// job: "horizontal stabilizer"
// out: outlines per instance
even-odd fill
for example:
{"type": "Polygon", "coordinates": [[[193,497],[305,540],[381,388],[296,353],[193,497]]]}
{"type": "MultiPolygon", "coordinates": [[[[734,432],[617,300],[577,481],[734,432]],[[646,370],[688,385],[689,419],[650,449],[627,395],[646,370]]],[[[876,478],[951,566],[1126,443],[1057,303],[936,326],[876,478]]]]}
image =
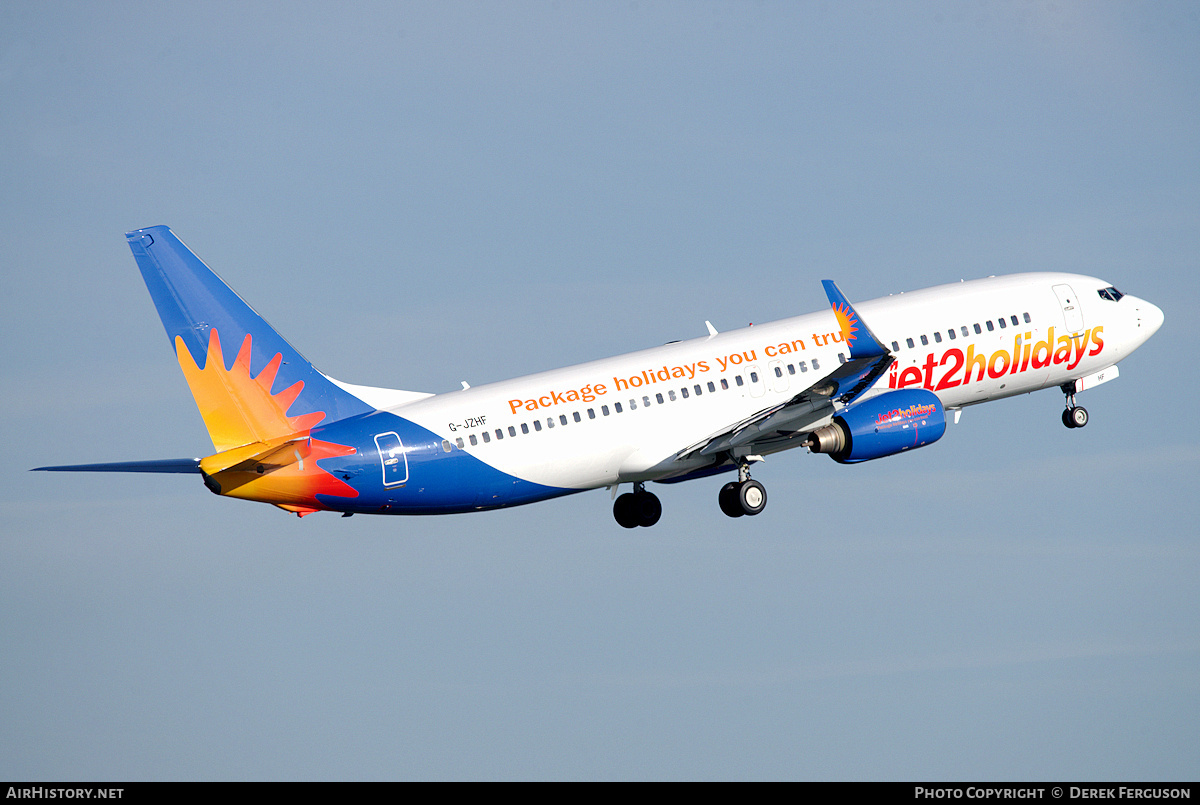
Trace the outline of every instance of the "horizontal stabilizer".
{"type": "Polygon", "coordinates": [[[200,458],[181,458],[179,459],[164,459],[145,461],[117,462],[71,465],[47,466],[35,468],[31,471],[82,472],[126,472],[149,473],[200,473],[200,458]]]}

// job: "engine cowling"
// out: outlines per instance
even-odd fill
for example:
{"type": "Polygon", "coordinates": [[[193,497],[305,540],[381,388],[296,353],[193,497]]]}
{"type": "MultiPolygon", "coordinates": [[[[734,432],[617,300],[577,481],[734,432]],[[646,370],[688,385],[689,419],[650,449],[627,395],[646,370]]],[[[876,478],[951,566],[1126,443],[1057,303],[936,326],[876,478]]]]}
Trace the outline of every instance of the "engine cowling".
{"type": "Polygon", "coordinates": [[[923,389],[906,389],[888,392],[850,406],[840,412],[831,423],[810,434],[807,444],[812,452],[829,454],[838,463],[856,463],[891,455],[931,444],[944,434],[946,427],[944,409],[937,395],[923,389]]]}

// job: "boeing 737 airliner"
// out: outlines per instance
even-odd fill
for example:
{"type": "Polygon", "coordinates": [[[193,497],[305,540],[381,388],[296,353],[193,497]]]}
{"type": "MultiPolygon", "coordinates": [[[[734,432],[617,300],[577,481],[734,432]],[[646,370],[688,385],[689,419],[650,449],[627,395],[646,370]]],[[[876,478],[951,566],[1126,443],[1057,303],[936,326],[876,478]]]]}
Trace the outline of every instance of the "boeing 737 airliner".
{"type": "Polygon", "coordinates": [[[738,476],[719,490],[719,508],[730,517],[759,514],[767,502],[764,486],[750,477],[749,466],[769,454],[802,445],[846,465],[901,453],[936,442],[965,406],[1053,387],[1066,394],[1063,424],[1074,429],[1088,424],[1087,411],[1075,404],[1075,394],[1117,377],[1117,362],[1143,344],[1164,323],[1161,309],[1092,277],[1060,273],[1028,273],[963,282],[852,304],[832,281],[823,282],[832,309],[720,334],[709,323],[707,336],[538,374],[437,395],[351,385],[321,374],[163,225],[127,233],[127,238],[216,450],[204,458],[43,467],[49,470],[197,473],[215,494],[274,504],[301,516],[324,510],[344,513],[429,514],[495,509],[603,487],[613,490],[615,519],[626,528],[655,525],[663,509],[646,482],[673,483],[732,471],[738,476]],[[621,484],[632,484],[633,491],[615,497],[621,484]]]}

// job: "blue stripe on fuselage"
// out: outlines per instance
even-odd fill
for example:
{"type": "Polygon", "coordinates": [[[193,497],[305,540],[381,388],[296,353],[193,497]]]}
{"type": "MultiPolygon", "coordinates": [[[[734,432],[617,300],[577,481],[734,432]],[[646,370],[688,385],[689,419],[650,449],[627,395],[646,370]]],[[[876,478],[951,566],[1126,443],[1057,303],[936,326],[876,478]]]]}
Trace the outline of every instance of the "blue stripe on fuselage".
{"type": "Polygon", "coordinates": [[[332,510],[368,513],[420,514],[453,513],[514,506],[566,495],[583,490],[547,486],[524,480],[501,471],[454,445],[447,454],[441,437],[410,421],[389,412],[375,412],[342,420],[313,430],[312,438],[357,448],[354,455],[319,460],[319,466],[354,488],[359,497],[347,498],[321,494],[317,498],[332,510]],[[375,436],[394,432],[401,440],[407,465],[407,479],[404,483],[385,486],[382,460],[375,436]]]}

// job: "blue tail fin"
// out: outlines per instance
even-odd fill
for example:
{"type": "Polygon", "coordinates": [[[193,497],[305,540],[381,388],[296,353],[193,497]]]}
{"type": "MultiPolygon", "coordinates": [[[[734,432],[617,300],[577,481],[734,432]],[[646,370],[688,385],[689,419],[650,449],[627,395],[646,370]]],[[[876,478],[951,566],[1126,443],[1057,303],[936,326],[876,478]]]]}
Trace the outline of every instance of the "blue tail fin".
{"type": "Polygon", "coordinates": [[[175,236],[167,226],[157,226],[126,233],[130,246],[216,448],[220,451],[255,442],[266,442],[328,422],[372,411],[371,407],[321,374],[175,236]]]}

